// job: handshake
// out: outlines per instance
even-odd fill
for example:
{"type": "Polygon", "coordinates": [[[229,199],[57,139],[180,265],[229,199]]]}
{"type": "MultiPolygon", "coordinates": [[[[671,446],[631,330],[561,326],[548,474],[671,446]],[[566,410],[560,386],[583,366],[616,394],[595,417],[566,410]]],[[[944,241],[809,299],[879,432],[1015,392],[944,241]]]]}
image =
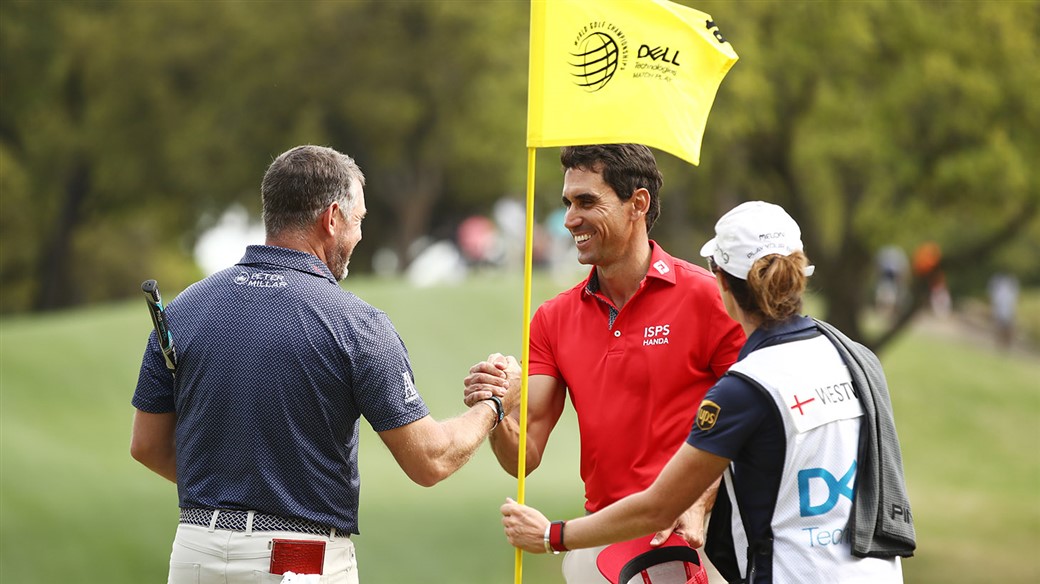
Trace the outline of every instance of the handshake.
{"type": "Polygon", "coordinates": [[[464,380],[464,392],[463,401],[469,408],[483,401],[494,400],[500,404],[502,416],[510,416],[519,404],[520,398],[521,366],[515,357],[503,355],[499,353],[492,353],[487,359],[472,366],[464,380]]]}

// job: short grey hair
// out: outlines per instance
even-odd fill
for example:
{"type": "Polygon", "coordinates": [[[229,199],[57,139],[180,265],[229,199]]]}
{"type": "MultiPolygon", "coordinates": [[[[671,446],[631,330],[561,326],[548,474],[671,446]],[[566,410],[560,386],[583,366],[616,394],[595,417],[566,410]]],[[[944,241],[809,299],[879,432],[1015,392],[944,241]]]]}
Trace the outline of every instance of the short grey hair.
{"type": "Polygon", "coordinates": [[[276,236],[285,232],[307,229],[333,202],[338,202],[345,216],[349,216],[354,206],[355,183],[364,187],[365,181],[363,173],[352,158],[331,148],[311,145],[302,145],[288,150],[276,158],[265,172],[261,187],[263,219],[267,236],[276,236]]]}

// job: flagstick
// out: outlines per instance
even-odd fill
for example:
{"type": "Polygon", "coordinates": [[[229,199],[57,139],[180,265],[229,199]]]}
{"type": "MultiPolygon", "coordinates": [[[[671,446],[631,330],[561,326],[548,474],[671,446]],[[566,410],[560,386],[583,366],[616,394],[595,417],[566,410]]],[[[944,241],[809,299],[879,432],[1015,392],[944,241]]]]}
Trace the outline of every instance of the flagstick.
{"type": "MultiPolygon", "coordinates": [[[[522,332],[521,383],[518,458],[518,485],[517,502],[521,504],[525,503],[526,446],[528,387],[528,376],[531,292],[534,209],[534,187],[536,148],[528,147],[528,159],[526,203],[525,250],[523,311],[522,332]]],[[[516,547],[515,560],[515,584],[522,584],[522,549],[516,547]]]]}

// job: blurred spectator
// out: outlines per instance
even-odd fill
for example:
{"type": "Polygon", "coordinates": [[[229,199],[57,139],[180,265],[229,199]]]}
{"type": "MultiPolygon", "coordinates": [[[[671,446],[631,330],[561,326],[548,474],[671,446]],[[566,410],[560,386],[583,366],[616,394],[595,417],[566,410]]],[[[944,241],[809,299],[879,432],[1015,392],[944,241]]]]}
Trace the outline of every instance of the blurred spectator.
{"type": "Polygon", "coordinates": [[[494,205],[492,213],[497,228],[502,238],[504,253],[504,265],[507,270],[523,265],[525,249],[526,227],[526,209],[523,201],[510,197],[501,197],[494,205]]]}
{"type": "Polygon", "coordinates": [[[901,305],[905,297],[906,280],[909,273],[909,259],[903,249],[895,245],[888,245],[880,249],[877,258],[878,278],[875,291],[875,308],[887,317],[893,316],[901,305]]]}
{"type": "Polygon", "coordinates": [[[456,284],[463,281],[467,275],[468,268],[464,259],[454,243],[447,240],[436,240],[421,249],[406,270],[406,276],[409,283],[414,286],[420,288],[448,284],[456,284]]]}
{"type": "Polygon", "coordinates": [[[1019,284],[1017,279],[1014,275],[1006,273],[996,273],[991,278],[988,285],[991,313],[995,325],[998,343],[1003,347],[1010,347],[1013,341],[1015,315],[1019,289],[1019,284]]]}
{"type": "Polygon", "coordinates": [[[475,267],[489,267],[499,264],[502,260],[503,246],[494,222],[489,218],[478,215],[474,215],[467,218],[458,226],[456,236],[460,252],[469,265],[475,267]]]}
{"type": "Polygon", "coordinates": [[[929,241],[918,246],[913,255],[912,262],[914,272],[917,277],[925,280],[928,284],[930,305],[934,314],[941,317],[947,317],[951,309],[951,298],[946,284],[945,275],[941,268],[941,249],[937,243],[929,241]]]}

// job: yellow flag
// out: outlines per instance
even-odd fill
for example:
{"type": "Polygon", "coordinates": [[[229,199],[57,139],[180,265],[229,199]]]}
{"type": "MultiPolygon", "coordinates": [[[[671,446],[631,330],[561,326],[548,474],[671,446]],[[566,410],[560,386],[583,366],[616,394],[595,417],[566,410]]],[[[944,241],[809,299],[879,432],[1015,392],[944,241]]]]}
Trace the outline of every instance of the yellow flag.
{"type": "Polygon", "coordinates": [[[708,14],[664,0],[532,0],[527,147],[541,147],[609,143],[641,143],[664,151],[697,165],[707,117],[721,82],[738,57],[708,14]]]}

